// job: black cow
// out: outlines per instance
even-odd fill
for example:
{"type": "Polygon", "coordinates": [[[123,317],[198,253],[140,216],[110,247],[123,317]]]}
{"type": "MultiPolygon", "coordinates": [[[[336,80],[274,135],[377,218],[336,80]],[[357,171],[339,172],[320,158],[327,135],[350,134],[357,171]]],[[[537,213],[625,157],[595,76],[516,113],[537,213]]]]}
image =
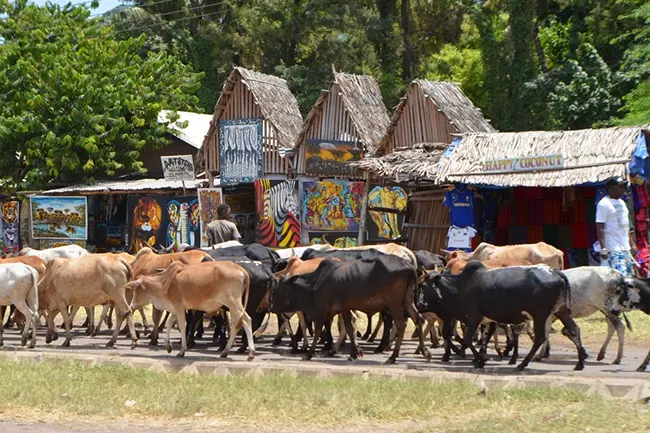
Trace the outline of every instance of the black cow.
{"type": "MultiPolygon", "coordinates": [[[[253,330],[257,330],[265,316],[264,312],[258,313],[258,308],[263,299],[271,289],[275,286],[276,280],[269,266],[261,262],[251,260],[247,257],[223,257],[209,258],[206,257],[203,261],[230,261],[237,264],[246,270],[250,278],[250,287],[246,311],[253,320],[253,330]]],[[[197,325],[201,326],[204,313],[196,311],[187,313],[188,344],[194,344],[194,331],[197,325]]],[[[213,340],[219,340],[219,345],[225,347],[226,342],[225,327],[225,322],[223,317],[216,316],[213,318],[215,322],[215,333],[213,340]]],[[[244,353],[248,347],[248,343],[247,336],[242,331],[242,346],[238,349],[238,353],[244,353]]]]}
{"type": "MultiPolygon", "coordinates": [[[[638,309],[650,315],[650,278],[646,279],[634,279],[634,286],[636,290],[631,294],[634,299],[621,299],[621,304],[625,307],[630,306],[631,308],[638,309]]],[[[643,362],[636,370],[640,372],[644,372],[650,362],[650,352],[649,352],[643,362]]]]}
{"type": "Polygon", "coordinates": [[[462,345],[470,348],[474,356],[474,362],[477,367],[483,367],[487,359],[486,354],[477,352],[472,343],[472,338],[484,317],[502,324],[521,324],[529,317],[533,318],[535,339],[532,349],[517,368],[522,371],[529,363],[539,348],[548,338],[545,325],[548,318],[554,313],[566,327],[568,336],[576,345],[579,359],[575,369],[583,370],[586,353],[580,341],[579,329],[571,317],[569,309],[570,303],[570,289],[566,277],[560,272],[544,265],[493,269],[488,270],[481,262],[471,260],[461,274],[454,276],[445,274],[432,276],[431,280],[440,291],[443,299],[446,293],[456,292],[458,303],[452,307],[456,318],[464,318],[467,326],[462,345]]]}
{"type": "Polygon", "coordinates": [[[204,250],[213,258],[228,257],[247,257],[249,260],[262,262],[270,266],[272,265],[272,261],[281,259],[280,258],[279,254],[271,248],[262,245],[257,243],[246,245],[238,245],[224,248],[220,248],[208,250],[204,250]]]}
{"type": "MultiPolygon", "coordinates": [[[[392,355],[388,358],[387,363],[394,363],[399,355],[406,325],[402,310],[406,310],[414,321],[421,327],[422,319],[416,310],[414,303],[417,274],[413,266],[397,256],[389,255],[380,255],[373,259],[359,259],[342,262],[328,259],[324,260],[314,273],[281,278],[276,289],[271,292],[271,310],[275,312],[288,312],[301,311],[314,320],[314,334],[312,346],[303,359],[310,359],[313,355],[325,321],[340,313],[343,317],[348,337],[351,343],[351,359],[355,359],[360,355],[351,319],[351,310],[373,313],[389,309],[397,326],[397,339],[392,355]]],[[[420,347],[425,357],[430,358],[430,354],[424,346],[424,341],[420,337],[420,347]]]]}
{"type": "Polygon", "coordinates": [[[441,272],[445,268],[446,264],[446,260],[441,256],[430,252],[425,250],[418,250],[414,252],[416,259],[419,272],[423,270],[441,272]]]}

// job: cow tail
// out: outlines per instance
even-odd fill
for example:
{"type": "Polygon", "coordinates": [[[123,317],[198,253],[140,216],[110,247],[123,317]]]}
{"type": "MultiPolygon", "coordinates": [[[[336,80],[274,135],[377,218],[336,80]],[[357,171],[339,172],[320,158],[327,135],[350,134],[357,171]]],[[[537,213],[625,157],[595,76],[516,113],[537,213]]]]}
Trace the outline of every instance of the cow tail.
{"type": "Polygon", "coordinates": [[[623,315],[626,325],[627,329],[631,332],[633,332],[633,330],[631,322],[628,317],[626,313],[623,313],[623,315]]]}
{"type": "Polygon", "coordinates": [[[250,277],[247,271],[242,270],[242,272],[244,276],[244,294],[243,305],[244,311],[246,311],[248,303],[250,291],[250,277]]]}
{"type": "Polygon", "coordinates": [[[563,292],[564,300],[566,306],[570,311],[571,309],[571,288],[568,279],[564,273],[560,271],[561,272],[557,272],[564,282],[564,288],[563,292]]]}
{"type": "MultiPolygon", "coordinates": [[[[38,288],[39,276],[37,271],[33,267],[29,266],[28,267],[32,276],[32,289],[34,293],[34,316],[37,322],[39,318],[39,305],[38,288]]],[[[26,322],[25,326],[27,326],[29,322],[26,322]]],[[[35,328],[32,332],[36,332],[35,328]]]]}
{"type": "Polygon", "coordinates": [[[126,262],[127,261],[122,258],[121,259],[121,263],[125,266],[127,273],[127,281],[128,281],[132,280],[134,273],[132,268],[130,264],[126,262]]]}

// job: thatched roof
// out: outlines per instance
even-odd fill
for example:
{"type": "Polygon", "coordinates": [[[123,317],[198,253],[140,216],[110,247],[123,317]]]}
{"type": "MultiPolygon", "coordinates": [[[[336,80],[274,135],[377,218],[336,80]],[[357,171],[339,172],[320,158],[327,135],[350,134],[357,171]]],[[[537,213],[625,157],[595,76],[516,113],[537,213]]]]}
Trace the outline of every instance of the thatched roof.
{"type": "MultiPolygon", "coordinates": [[[[345,109],[349,115],[354,125],[359,139],[367,151],[373,153],[385,132],[389,119],[386,108],[383,102],[379,85],[373,77],[365,75],[359,75],[334,72],[334,81],[330,91],[338,85],[338,90],[344,102],[345,109]]],[[[318,113],[330,93],[324,91],[312,108],[296,140],[298,147],[304,140],[305,136],[311,125],[318,117],[318,113]]]]}
{"type": "Polygon", "coordinates": [[[303,121],[296,98],[289,89],[287,83],[284,79],[239,67],[235,67],[224,84],[222,91],[215,107],[213,119],[207,135],[211,136],[215,133],[216,125],[230,98],[235,84],[240,80],[252,92],[255,101],[265,118],[273,124],[278,134],[278,139],[281,147],[293,147],[296,138],[301,128],[303,121]]]}
{"type": "Polygon", "coordinates": [[[626,127],[569,131],[539,131],[508,133],[477,133],[465,135],[450,156],[440,159],[438,175],[441,181],[458,182],[508,187],[521,186],[533,186],[556,187],[602,182],[614,176],[625,176],[628,164],[636,147],[636,139],[643,130],[647,130],[650,125],[646,127],[626,127]],[[488,174],[483,171],[482,162],[507,158],[540,156],[560,154],[564,157],[563,170],[534,171],[503,174],[488,174]]]}
{"type": "Polygon", "coordinates": [[[381,157],[370,157],[351,164],[363,170],[368,171],[379,177],[393,178],[397,175],[407,175],[411,178],[423,178],[433,180],[437,178],[438,163],[444,151],[448,145],[443,143],[421,143],[415,145],[411,148],[399,150],[399,149],[392,153],[381,157]]]}
{"type": "MultiPolygon", "coordinates": [[[[411,87],[416,86],[422,90],[429,102],[433,104],[433,109],[439,110],[447,119],[449,123],[457,133],[484,132],[496,132],[493,126],[486,120],[481,112],[464,93],[456,83],[450,82],[436,82],[420,79],[416,79],[411,83],[411,87]]],[[[380,142],[377,148],[378,152],[387,144],[400,119],[407,100],[406,95],[397,106],[391,118],[385,135],[380,142]]],[[[407,94],[412,93],[412,88],[407,94]]]]}

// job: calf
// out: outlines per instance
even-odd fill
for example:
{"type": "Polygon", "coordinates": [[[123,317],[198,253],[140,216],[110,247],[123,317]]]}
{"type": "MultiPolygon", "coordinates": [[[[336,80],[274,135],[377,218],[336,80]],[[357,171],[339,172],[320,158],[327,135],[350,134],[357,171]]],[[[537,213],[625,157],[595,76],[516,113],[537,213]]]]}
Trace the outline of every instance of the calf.
{"type": "Polygon", "coordinates": [[[459,258],[467,261],[474,260],[482,261],[500,259],[518,259],[525,260],[533,264],[546,264],[552,268],[559,270],[564,269],[564,257],[563,252],[552,246],[543,242],[539,242],[535,244],[525,244],[502,246],[497,246],[483,242],[474,251],[470,253],[459,251],[454,252],[443,250],[448,259],[459,258]]]}
{"type": "MultiPolygon", "coordinates": [[[[16,257],[9,257],[4,259],[0,259],[0,264],[17,263],[22,263],[32,267],[38,272],[39,280],[45,275],[46,263],[41,258],[34,256],[20,256],[16,257]]],[[[13,319],[14,323],[18,324],[23,322],[24,324],[25,318],[20,311],[16,311],[15,306],[11,304],[9,316],[5,325],[3,326],[6,328],[11,328],[12,314],[14,314],[13,319]]],[[[0,326],[2,326],[1,322],[5,312],[6,306],[3,305],[0,309],[0,326]]]]}
{"type": "Polygon", "coordinates": [[[479,261],[471,261],[459,275],[433,275],[432,281],[441,291],[444,300],[445,291],[456,292],[458,301],[454,309],[458,319],[465,319],[467,327],[462,344],[473,352],[475,365],[480,368],[484,366],[487,356],[483,353],[477,352],[472,343],[472,338],[484,318],[503,324],[519,324],[532,317],[534,327],[535,339],[532,349],[517,369],[522,370],[527,366],[537,351],[547,338],[546,321],[555,313],[569,331],[569,337],[577,346],[579,361],[575,368],[579,370],[583,369],[586,356],[579,337],[579,329],[570,316],[568,310],[561,307],[570,307],[570,289],[567,279],[563,274],[544,265],[492,269],[488,269],[479,261]]]}
{"type": "MultiPolygon", "coordinates": [[[[0,305],[8,305],[13,304],[26,318],[30,318],[32,325],[32,338],[29,348],[35,347],[36,337],[36,329],[39,316],[38,279],[39,281],[38,272],[32,267],[23,263],[10,263],[6,264],[0,264],[0,305]]],[[[26,345],[28,334],[30,326],[28,321],[26,321],[23,329],[21,343],[22,346],[26,345]]],[[[0,346],[3,345],[3,328],[0,326],[0,346]]]]}
{"type": "MultiPolygon", "coordinates": [[[[362,259],[337,262],[331,259],[323,260],[314,273],[281,278],[277,288],[271,295],[271,310],[278,312],[286,312],[301,311],[313,319],[315,323],[312,346],[304,359],[310,359],[313,355],[325,321],[337,314],[342,314],[345,325],[351,344],[351,359],[357,358],[360,354],[356,344],[356,337],[352,323],[351,310],[373,313],[389,309],[397,328],[397,339],[392,355],[388,358],[387,363],[394,363],[398,357],[406,325],[402,310],[407,311],[417,325],[422,323],[422,318],[417,312],[414,305],[415,287],[417,283],[417,275],[413,266],[399,257],[391,255],[383,255],[370,260],[362,259]]],[[[420,334],[420,346],[426,357],[431,357],[420,334]]]]}
{"type": "Polygon", "coordinates": [[[250,280],[247,272],[240,266],[231,262],[218,262],[214,261],[190,265],[185,265],[179,262],[173,262],[164,271],[154,275],[143,276],[127,284],[128,288],[134,290],[132,306],[142,305],[150,302],[157,308],[167,310],[172,314],[167,324],[166,348],[169,353],[172,349],[170,335],[174,320],[178,322],[181,339],[181,349],[177,356],[184,356],[187,346],[185,310],[197,310],[212,313],[218,311],[223,305],[229,309],[230,315],[231,332],[227,346],[222,352],[221,357],[226,357],[232,346],[240,326],[243,326],[249,342],[249,361],[253,359],[255,352],[251,326],[251,318],[246,312],[249,294],[250,280]]]}
{"type": "Polygon", "coordinates": [[[126,299],[125,285],[131,278],[133,274],[132,268],[124,258],[113,254],[108,253],[84,256],[74,260],[61,258],[56,258],[48,263],[46,273],[39,285],[39,297],[41,301],[41,307],[47,311],[48,329],[46,343],[51,342],[54,334],[54,318],[57,312],[61,312],[66,330],[66,339],[62,346],[69,346],[71,339],[71,321],[67,310],[68,306],[94,307],[98,305],[103,305],[113,302],[117,311],[117,320],[112,339],[107,343],[107,347],[112,347],[116,341],[122,322],[126,317],[132,340],[131,348],[135,348],[137,339],[132,318],[132,312],[126,299]]]}

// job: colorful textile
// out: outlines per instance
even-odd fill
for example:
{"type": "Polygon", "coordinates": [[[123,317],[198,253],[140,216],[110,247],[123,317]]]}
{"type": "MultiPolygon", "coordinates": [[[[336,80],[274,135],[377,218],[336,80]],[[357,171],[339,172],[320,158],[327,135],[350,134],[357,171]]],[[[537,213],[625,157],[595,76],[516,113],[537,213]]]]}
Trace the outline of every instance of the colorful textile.
{"type": "Polygon", "coordinates": [[[450,214],[451,224],[460,227],[465,227],[474,226],[474,191],[465,185],[455,185],[445,195],[444,204],[450,208],[450,214]]]}
{"type": "Polygon", "coordinates": [[[544,188],[538,187],[519,187],[514,189],[514,199],[517,201],[521,201],[542,200],[544,195],[544,188]]]}
{"type": "Polygon", "coordinates": [[[510,232],[509,241],[511,245],[520,244],[525,244],[527,241],[527,233],[528,227],[522,226],[515,226],[510,228],[510,232]]]}
{"type": "Polygon", "coordinates": [[[544,243],[545,242],[553,246],[558,247],[559,237],[558,225],[545,225],[543,228],[544,243]]]}
{"type": "Polygon", "coordinates": [[[637,257],[637,261],[640,266],[638,269],[641,277],[646,279],[648,275],[648,271],[650,263],[650,249],[646,246],[638,249],[637,257]]]}
{"type": "Polygon", "coordinates": [[[635,217],[635,222],[634,226],[638,236],[640,235],[647,238],[648,225],[646,218],[646,208],[642,208],[636,212],[635,217]]]}
{"type": "Polygon", "coordinates": [[[560,248],[570,248],[574,247],[573,230],[573,226],[569,225],[560,225],[558,228],[558,242],[557,246],[560,248]]]}
{"type": "Polygon", "coordinates": [[[522,226],[528,225],[529,222],[528,203],[529,202],[523,201],[514,203],[515,213],[514,224],[522,226]]]}
{"type": "Polygon", "coordinates": [[[545,241],[544,240],[544,234],[543,227],[541,226],[532,226],[528,228],[527,237],[527,243],[531,243],[532,244],[545,241]]]}
{"type": "Polygon", "coordinates": [[[511,214],[511,208],[510,204],[505,204],[499,211],[497,219],[497,228],[506,228],[510,226],[512,221],[511,214]]]}
{"type": "Polygon", "coordinates": [[[639,207],[642,208],[650,207],[650,196],[648,193],[647,187],[644,183],[644,185],[634,185],[633,190],[633,194],[636,194],[638,201],[639,207]]]}
{"type": "Polygon", "coordinates": [[[562,200],[563,194],[563,188],[544,188],[543,191],[543,199],[546,200],[562,200]]]}
{"type": "Polygon", "coordinates": [[[508,245],[509,241],[509,230],[506,228],[501,228],[496,230],[495,243],[495,245],[504,246],[504,245],[508,245]]]}
{"type": "Polygon", "coordinates": [[[574,203],[573,214],[573,224],[588,224],[587,216],[586,201],[582,200],[579,200],[574,203]]]}
{"type": "Polygon", "coordinates": [[[629,251],[613,251],[609,253],[607,260],[603,260],[601,264],[607,266],[620,272],[627,277],[633,277],[633,264],[631,255],[629,251]]]}
{"type": "Polygon", "coordinates": [[[554,225],[560,223],[561,209],[561,200],[548,200],[544,202],[543,216],[544,214],[544,225],[554,225]]]}
{"type": "MultiPolygon", "coordinates": [[[[575,224],[572,226],[573,242],[573,247],[577,249],[587,249],[593,244],[589,242],[589,232],[587,224],[575,224]]],[[[562,231],[560,235],[562,237],[562,231]]]]}

